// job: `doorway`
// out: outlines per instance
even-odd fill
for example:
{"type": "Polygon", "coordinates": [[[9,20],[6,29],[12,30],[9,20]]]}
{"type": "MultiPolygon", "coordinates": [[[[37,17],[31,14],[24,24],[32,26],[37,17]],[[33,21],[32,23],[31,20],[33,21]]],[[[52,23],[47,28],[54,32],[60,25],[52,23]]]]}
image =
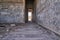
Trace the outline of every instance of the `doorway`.
{"type": "Polygon", "coordinates": [[[28,12],[28,21],[32,22],[32,9],[29,9],[28,12]]]}
{"type": "Polygon", "coordinates": [[[33,7],[34,3],[34,0],[25,0],[25,23],[30,22],[34,21],[33,20],[33,13],[34,5],[33,7]]]}

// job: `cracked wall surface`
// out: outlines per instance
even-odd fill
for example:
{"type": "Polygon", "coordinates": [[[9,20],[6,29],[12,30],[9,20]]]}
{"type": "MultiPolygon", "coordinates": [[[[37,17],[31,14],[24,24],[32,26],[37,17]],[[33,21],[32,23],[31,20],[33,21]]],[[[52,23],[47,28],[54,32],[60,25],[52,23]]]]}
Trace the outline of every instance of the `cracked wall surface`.
{"type": "Polygon", "coordinates": [[[0,0],[0,23],[24,23],[24,13],[25,5],[25,1],[23,0],[0,0]]]}
{"type": "Polygon", "coordinates": [[[36,9],[36,15],[37,19],[36,22],[41,25],[55,32],[60,35],[60,0],[37,0],[39,1],[35,1],[37,2],[36,9]]]}

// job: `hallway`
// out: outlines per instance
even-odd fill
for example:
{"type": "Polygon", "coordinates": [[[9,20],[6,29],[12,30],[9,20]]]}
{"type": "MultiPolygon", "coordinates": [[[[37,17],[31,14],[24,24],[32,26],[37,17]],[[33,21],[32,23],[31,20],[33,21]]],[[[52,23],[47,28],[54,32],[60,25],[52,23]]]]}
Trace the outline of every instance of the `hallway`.
{"type": "Polygon", "coordinates": [[[60,0],[0,0],[0,40],[60,40],[60,0]]]}
{"type": "Polygon", "coordinates": [[[60,40],[60,37],[54,33],[42,27],[37,25],[38,24],[32,23],[25,23],[27,24],[23,24],[12,27],[10,31],[6,36],[1,38],[0,40],[60,40]]]}

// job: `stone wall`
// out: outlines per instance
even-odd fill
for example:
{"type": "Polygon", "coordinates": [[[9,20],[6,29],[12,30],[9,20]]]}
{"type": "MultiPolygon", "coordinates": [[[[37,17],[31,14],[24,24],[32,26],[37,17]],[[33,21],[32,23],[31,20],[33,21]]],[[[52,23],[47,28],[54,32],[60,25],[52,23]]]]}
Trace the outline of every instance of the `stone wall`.
{"type": "Polygon", "coordinates": [[[60,0],[37,0],[36,3],[37,1],[36,10],[36,15],[37,19],[36,22],[41,25],[44,26],[44,27],[49,29],[60,35],[60,0]]]}
{"type": "Polygon", "coordinates": [[[25,3],[24,5],[25,1],[23,0],[0,0],[0,23],[24,23],[24,15],[25,3]]]}
{"type": "Polygon", "coordinates": [[[17,2],[21,3],[25,0],[0,0],[0,2],[16,2],[17,4],[17,2]]]}

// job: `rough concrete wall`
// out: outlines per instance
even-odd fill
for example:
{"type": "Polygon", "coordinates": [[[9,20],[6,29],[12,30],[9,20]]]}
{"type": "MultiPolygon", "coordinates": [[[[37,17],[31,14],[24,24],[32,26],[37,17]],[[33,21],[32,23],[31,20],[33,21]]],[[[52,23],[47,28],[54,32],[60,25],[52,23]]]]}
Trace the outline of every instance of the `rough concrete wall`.
{"type": "Polygon", "coordinates": [[[21,0],[17,1],[19,0],[0,0],[0,23],[24,23],[24,11],[25,7],[24,9],[25,3],[24,5],[24,0],[23,1],[21,0]]]}
{"type": "Polygon", "coordinates": [[[60,34],[60,0],[37,0],[36,11],[36,15],[38,24],[39,24],[53,31],[58,34],[60,34]]]}

